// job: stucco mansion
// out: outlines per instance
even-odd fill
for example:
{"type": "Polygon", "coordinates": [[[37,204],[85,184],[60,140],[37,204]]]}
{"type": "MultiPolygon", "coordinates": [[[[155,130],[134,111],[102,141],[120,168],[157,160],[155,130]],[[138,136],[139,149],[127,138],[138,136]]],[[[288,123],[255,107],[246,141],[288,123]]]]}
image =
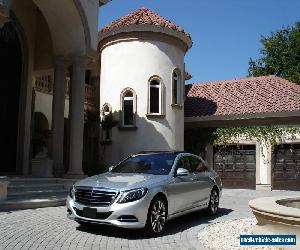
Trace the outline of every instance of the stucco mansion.
{"type": "MultiPolygon", "coordinates": [[[[285,125],[298,125],[300,121],[300,86],[274,76],[269,76],[217,82],[185,84],[192,76],[185,69],[184,56],[192,46],[191,36],[183,29],[148,9],[142,8],[104,27],[97,33],[99,4],[104,5],[108,1],[84,0],[0,0],[0,48],[1,52],[0,131],[0,175],[75,178],[83,178],[86,167],[92,159],[96,161],[102,159],[107,165],[114,164],[128,155],[147,150],[184,150],[184,131],[191,128],[266,125],[272,124],[285,125]],[[102,119],[111,114],[118,123],[109,131],[102,129],[99,121],[96,126],[89,126],[85,114],[97,114],[98,111],[102,119]]],[[[237,139],[237,143],[242,146],[237,148],[233,145],[225,154],[220,155],[218,149],[212,145],[207,145],[206,160],[222,176],[225,186],[264,189],[300,189],[300,143],[300,138],[292,141],[283,138],[277,154],[255,141],[237,139]]]]}

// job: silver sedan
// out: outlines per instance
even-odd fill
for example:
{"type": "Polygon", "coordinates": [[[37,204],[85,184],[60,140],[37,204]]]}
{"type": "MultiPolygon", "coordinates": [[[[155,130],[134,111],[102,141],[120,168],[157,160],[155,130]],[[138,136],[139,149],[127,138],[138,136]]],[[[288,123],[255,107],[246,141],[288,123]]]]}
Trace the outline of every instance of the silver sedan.
{"type": "Polygon", "coordinates": [[[173,218],[198,209],[207,209],[208,213],[212,215],[217,214],[222,188],[221,181],[217,173],[210,169],[200,157],[192,154],[181,152],[143,152],[129,157],[114,167],[111,167],[109,172],[84,179],[76,183],[71,189],[67,199],[67,203],[68,217],[84,225],[92,223],[113,225],[118,227],[129,228],[145,228],[150,235],[157,235],[163,232],[165,228],[166,221],[173,218]]]}

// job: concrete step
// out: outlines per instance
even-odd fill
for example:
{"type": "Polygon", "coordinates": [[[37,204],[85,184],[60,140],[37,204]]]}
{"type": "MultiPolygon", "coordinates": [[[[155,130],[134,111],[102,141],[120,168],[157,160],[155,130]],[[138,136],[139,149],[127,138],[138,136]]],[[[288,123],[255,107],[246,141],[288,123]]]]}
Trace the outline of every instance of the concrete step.
{"type": "Polygon", "coordinates": [[[14,177],[9,179],[10,184],[8,186],[8,195],[6,201],[0,201],[0,211],[5,211],[25,209],[44,207],[59,206],[65,205],[66,200],[69,189],[70,186],[78,180],[76,179],[50,178],[14,177]]]}
{"type": "Polygon", "coordinates": [[[14,200],[0,201],[0,211],[9,211],[16,210],[29,209],[46,207],[65,206],[66,202],[66,195],[58,194],[60,195],[54,195],[50,197],[45,198],[40,198],[24,199],[14,200]]]}
{"type": "Polygon", "coordinates": [[[52,197],[58,195],[63,195],[67,196],[68,192],[68,191],[64,189],[61,189],[57,190],[42,190],[28,191],[24,191],[12,193],[8,193],[7,200],[12,200],[25,199],[23,198],[28,199],[40,198],[42,199],[46,197],[52,197]]]}
{"type": "Polygon", "coordinates": [[[9,179],[10,183],[11,186],[22,185],[42,185],[51,184],[55,184],[59,183],[60,179],[52,178],[11,178],[13,179],[9,179]]]}
{"type": "Polygon", "coordinates": [[[8,193],[14,193],[24,191],[28,191],[51,190],[57,190],[64,189],[64,185],[56,183],[54,184],[35,184],[31,185],[23,184],[11,185],[11,183],[8,187],[8,193]]]}

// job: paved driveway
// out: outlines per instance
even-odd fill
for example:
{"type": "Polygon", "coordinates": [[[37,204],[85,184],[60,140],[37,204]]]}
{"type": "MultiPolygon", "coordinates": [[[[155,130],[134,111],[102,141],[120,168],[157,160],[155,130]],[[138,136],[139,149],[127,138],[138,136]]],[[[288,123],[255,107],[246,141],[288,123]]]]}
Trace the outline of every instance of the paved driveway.
{"type": "Polygon", "coordinates": [[[203,211],[196,212],[171,221],[168,224],[167,230],[163,236],[156,238],[148,238],[139,231],[135,230],[126,230],[115,228],[99,226],[94,226],[88,229],[82,228],[75,222],[71,221],[66,218],[66,211],[65,207],[44,208],[10,212],[0,212],[0,249],[96,249],[156,249],[203,249],[199,244],[197,240],[197,233],[205,226],[212,223],[229,219],[253,216],[247,204],[251,199],[265,196],[288,195],[300,195],[300,192],[284,192],[286,191],[271,192],[248,190],[228,190],[223,191],[220,211],[217,217],[211,218],[205,215],[203,211]]]}

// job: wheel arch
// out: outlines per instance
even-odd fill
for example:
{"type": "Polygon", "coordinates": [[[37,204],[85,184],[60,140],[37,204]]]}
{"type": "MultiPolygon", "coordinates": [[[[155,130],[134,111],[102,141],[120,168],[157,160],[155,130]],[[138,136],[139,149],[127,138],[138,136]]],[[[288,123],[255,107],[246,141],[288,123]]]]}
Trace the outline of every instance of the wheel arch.
{"type": "Polygon", "coordinates": [[[220,195],[220,191],[218,186],[217,185],[213,185],[213,186],[211,190],[211,191],[215,190],[219,193],[217,194],[220,195]]]}
{"type": "Polygon", "coordinates": [[[160,198],[164,200],[167,208],[167,217],[169,213],[168,214],[169,210],[168,212],[169,208],[168,201],[166,194],[160,191],[161,192],[159,192],[156,194],[155,194],[150,203],[149,209],[152,203],[153,203],[155,199],[160,198]]]}

